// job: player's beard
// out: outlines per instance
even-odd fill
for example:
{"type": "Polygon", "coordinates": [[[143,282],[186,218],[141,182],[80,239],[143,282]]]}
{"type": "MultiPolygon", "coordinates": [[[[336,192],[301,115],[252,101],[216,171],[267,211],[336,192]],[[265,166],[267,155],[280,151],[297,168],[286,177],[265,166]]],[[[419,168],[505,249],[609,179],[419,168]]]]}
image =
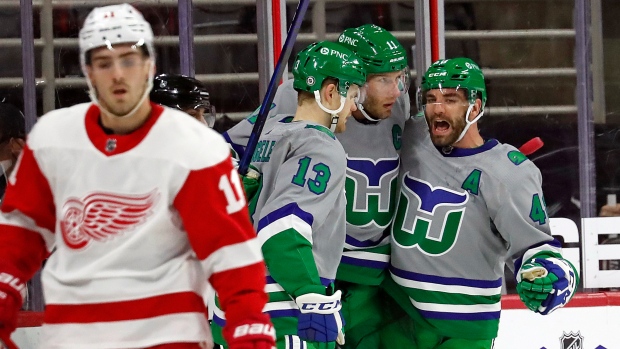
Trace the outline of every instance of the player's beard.
{"type": "Polygon", "coordinates": [[[391,116],[391,111],[385,111],[382,104],[380,99],[375,97],[371,95],[367,95],[366,100],[363,104],[364,110],[372,117],[376,119],[382,120],[387,118],[391,116]]]}
{"type": "Polygon", "coordinates": [[[465,115],[460,116],[462,117],[458,117],[454,120],[446,120],[446,118],[442,118],[442,120],[450,125],[450,130],[449,134],[445,135],[437,135],[433,133],[433,119],[427,116],[426,119],[428,125],[430,137],[432,142],[435,146],[440,147],[452,146],[456,142],[466,126],[465,115]]]}

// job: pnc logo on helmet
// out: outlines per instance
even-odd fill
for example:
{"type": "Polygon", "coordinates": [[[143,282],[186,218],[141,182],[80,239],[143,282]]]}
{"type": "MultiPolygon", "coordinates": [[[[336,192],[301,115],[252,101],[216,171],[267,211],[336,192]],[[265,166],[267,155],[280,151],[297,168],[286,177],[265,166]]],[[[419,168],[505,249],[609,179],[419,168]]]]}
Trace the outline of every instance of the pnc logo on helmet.
{"type": "Polygon", "coordinates": [[[323,47],[320,49],[320,53],[324,55],[328,55],[329,53],[329,49],[327,47],[323,47]]]}
{"type": "Polygon", "coordinates": [[[330,55],[334,56],[334,55],[341,59],[346,60],[348,59],[348,55],[346,54],[333,49],[330,50],[330,55]]]}
{"type": "Polygon", "coordinates": [[[358,39],[354,39],[344,35],[343,35],[339,37],[339,42],[348,44],[352,46],[357,46],[358,39]]]}

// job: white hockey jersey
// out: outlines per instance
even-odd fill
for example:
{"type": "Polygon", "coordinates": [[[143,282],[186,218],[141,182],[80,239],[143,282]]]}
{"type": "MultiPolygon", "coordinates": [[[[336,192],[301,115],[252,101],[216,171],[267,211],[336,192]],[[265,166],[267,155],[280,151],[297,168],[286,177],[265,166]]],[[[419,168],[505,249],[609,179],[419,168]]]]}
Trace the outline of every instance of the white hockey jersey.
{"type": "Polygon", "coordinates": [[[41,340],[47,348],[142,348],[164,343],[185,342],[206,342],[211,340],[202,294],[207,278],[217,291],[228,319],[234,324],[252,314],[260,314],[266,301],[264,265],[258,242],[250,221],[238,175],[230,159],[228,146],[218,134],[180,112],[152,104],[152,114],[143,126],[128,135],[106,134],[98,122],[100,113],[96,105],[82,104],[54,111],[42,117],[32,131],[8,186],[0,217],[0,270],[27,279],[39,268],[43,259],[51,252],[42,274],[46,308],[41,340]]]}

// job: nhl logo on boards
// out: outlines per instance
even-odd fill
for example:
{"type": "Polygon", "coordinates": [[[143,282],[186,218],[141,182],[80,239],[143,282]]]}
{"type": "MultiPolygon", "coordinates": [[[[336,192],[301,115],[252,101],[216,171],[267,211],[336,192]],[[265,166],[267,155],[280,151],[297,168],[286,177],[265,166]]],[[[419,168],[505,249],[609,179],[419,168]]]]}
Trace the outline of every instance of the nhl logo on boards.
{"type": "Polygon", "coordinates": [[[117,143],[116,139],[109,139],[106,141],[105,150],[108,152],[112,152],[116,149],[117,143]]]}
{"type": "Polygon", "coordinates": [[[569,334],[563,333],[562,337],[560,337],[560,348],[563,349],[583,349],[583,336],[581,336],[579,330],[577,333],[573,333],[572,330],[569,334]]]}

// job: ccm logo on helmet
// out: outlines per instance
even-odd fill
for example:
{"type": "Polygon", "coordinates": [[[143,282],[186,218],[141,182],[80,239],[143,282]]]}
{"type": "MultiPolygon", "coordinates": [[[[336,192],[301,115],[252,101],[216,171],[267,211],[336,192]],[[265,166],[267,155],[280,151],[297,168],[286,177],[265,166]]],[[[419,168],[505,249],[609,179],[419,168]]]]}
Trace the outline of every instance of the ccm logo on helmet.
{"type": "Polygon", "coordinates": [[[439,72],[437,73],[433,73],[429,74],[429,77],[446,76],[447,74],[447,72],[439,72]]]}
{"type": "Polygon", "coordinates": [[[336,309],[341,305],[341,300],[337,300],[332,302],[316,303],[303,303],[300,308],[302,310],[310,311],[323,310],[321,311],[336,309]]]}

